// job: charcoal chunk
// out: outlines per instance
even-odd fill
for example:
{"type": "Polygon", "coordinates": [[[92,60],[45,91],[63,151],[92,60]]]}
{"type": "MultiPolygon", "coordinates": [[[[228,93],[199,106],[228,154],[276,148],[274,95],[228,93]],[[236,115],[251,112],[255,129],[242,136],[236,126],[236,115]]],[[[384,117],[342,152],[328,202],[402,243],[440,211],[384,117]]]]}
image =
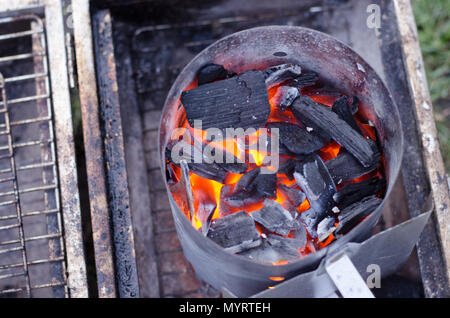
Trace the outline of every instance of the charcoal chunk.
{"type": "Polygon", "coordinates": [[[312,208],[308,210],[301,213],[300,212],[299,218],[312,238],[318,238],[317,227],[321,220],[323,220],[326,215],[324,216],[320,213],[317,212],[312,208]]]}
{"type": "Polygon", "coordinates": [[[332,111],[336,113],[339,117],[339,118],[343,120],[351,127],[357,132],[361,135],[363,135],[361,130],[352,114],[351,108],[349,107],[349,103],[347,98],[346,96],[342,96],[336,100],[332,107],[332,111]]]}
{"type": "Polygon", "coordinates": [[[281,205],[276,202],[272,200],[266,199],[264,202],[264,207],[260,210],[252,212],[251,215],[255,221],[264,226],[268,230],[272,232],[277,233],[281,235],[287,235],[293,230],[299,227],[298,223],[287,210],[284,209],[281,205]]]}
{"type": "Polygon", "coordinates": [[[270,123],[266,126],[271,129],[275,128],[279,128],[279,137],[280,143],[284,145],[292,153],[305,155],[306,154],[310,154],[324,147],[323,141],[313,133],[311,133],[299,126],[294,124],[283,122],[278,122],[274,123],[270,123]]]}
{"type": "Polygon", "coordinates": [[[335,218],[333,217],[328,217],[324,219],[318,224],[317,229],[318,241],[321,242],[327,239],[336,229],[335,225],[334,227],[335,222],[335,218]]]}
{"type": "Polygon", "coordinates": [[[265,198],[276,198],[277,184],[277,178],[276,174],[264,174],[260,173],[254,180],[255,188],[258,193],[265,198]]]}
{"type": "Polygon", "coordinates": [[[280,86],[277,91],[274,97],[274,98],[277,102],[277,107],[280,111],[284,112],[285,111],[291,106],[294,101],[300,94],[299,90],[295,87],[287,86],[280,86]]]}
{"type": "Polygon", "coordinates": [[[288,200],[294,207],[298,207],[299,206],[303,203],[306,198],[306,195],[300,190],[290,187],[289,187],[284,184],[280,184],[279,187],[280,192],[285,195],[285,196],[288,200]]]}
{"type": "Polygon", "coordinates": [[[169,143],[166,148],[166,158],[172,163],[178,166],[180,165],[179,160],[175,160],[172,156],[172,150],[176,147],[181,150],[177,155],[179,157],[178,159],[186,161],[191,172],[194,173],[203,178],[212,180],[216,181],[220,183],[224,183],[226,178],[227,172],[224,168],[215,163],[205,163],[208,162],[204,156],[204,153],[193,145],[189,144],[182,140],[180,141],[174,141],[169,143]],[[189,150],[185,152],[188,148],[189,150]]]}
{"type": "Polygon", "coordinates": [[[342,210],[350,205],[359,201],[366,197],[370,196],[375,195],[382,190],[385,185],[385,179],[381,179],[377,177],[375,177],[356,183],[350,183],[342,188],[339,192],[334,195],[334,199],[337,203],[338,207],[342,210]]]}
{"type": "Polygon", "coordinates": [[[256,177],[260,174],[261,169],[260,168],[256,168],[252,170],[251,170],[243,175],[238,181],[235,186],[233,194],[234,193],[238,193],[243,192],[250,193],[254,188],[254,181],[256,177]]]}
{"type": "Polygon", "coordinates": [[[209,230],[213,215],[217,205],[215,202],[200,202],[198,206],[196,215],[198,219],[202,224],[201,231],[202,229],[202,234],[206,236],[209,230]]]}
{"type": "Polygon", "coordinates": [[[209,231],[207,236],[216,243],[221,246],[227,251],[231,253],[238,253],[254,247],[258,246],[262,243],[259,232],[257,230],[254,221],[244,210],[212,221],[209,231]]]}
{"type": "Polygon", "coordinates": [[[286,81],[294,79],[301,75],[302,70],[299,65],[291,64],[284,64],[272,67],[265,70],[264,75],[265,73],[265,81],[268,89],[269,89],[286,81]]]}
{"type": "Polygon", "coordinates": [[[294,175],[296,181],[307,197],[312,209],[319,213],[318,221],[321,221],[334,206],[333,196],[337,191],[336,187],[325,165],[319,156],[314,155],[302,162],[297,163],[294,175]]]}
{"type": "Polygon", "coordinates": [[[336,114],[327,107],[321,105],[314,101],[309,96],[299,96],[292,106],[292,111],[296,119],[305,125],[314,129],[320,130],[323,135],[327,135],[338,143],[354,156],[364,167],[370,167],[377,155],[374,148],[371,145],[364,137],[357,132],[336,114]]]}
{"type": "Polygon", "coordinates": [[[351,205],[342,210],[338,218],[339,223],[336,230],[336,234],[344,234],[353,228],[359,222],[365,217],[371,214],[381,203],[381,199],[374,196],[370,196],[372,197],[367,197],[362,200],[351,205]]]}
{"type": "Polygon", "coordinates": [[[380,163],[380,157],[379,155],[375,157],[372,164],[368,167],[363,167],[360,163],[356,158],[346,151],[341,150],[338,156],[326,162],[325,164],[328,169],[331,176],[336,184],[340,184],[340,183],[353,180],[362,176],[377,169],[380,163]]]}
{"type": "Polygon", "coordinates": [[[292,159],[289,159],[279,166],[278,173],[281,174],[285,174],[289,180],[293,180],[294,178],[294,176],[293,175],[295,171],[296,161],[292,159]]]}
{"type": "Polygon", "coordinates": [[[271,112],[267,89],[262,71],[252,70],[243,73],[232,78],[203,85],[188,91],[182,92],[181,101],[185,109],[188,122],[193,128],[194,120],[202,120],[202,129],[216,128],[221,129],[225,135],[225,128],[253,128],[257,129],[263,127],[267,121],[271,112]]]}
{"type": "Polygon", "coordinates": [[[228,72],[222,65],[214,64],[208,64],[201,68],[198,74],[198,85],[202,85],[204,84],[213,82],[217,80],[222,80],[226,78],[228,74],[228,72]]]}
{"type": "Polygon", "coordinates": [[[186,213],[187,218],[191,221],[195,213],[194,204],[194,196],[192,188],[190,181],[189,172],[189,168],[185,160],[181,160],[180,164],[181,172],[180,181],[176,184],[170,188],[175,200],[182,211],[186,213]]]}
{"type": "Polygon", "coordinates": [[[303,73],[299,76],[294,79],[290,84],[291,85],[295,86],[296,88],[301,89],[308,86],[312,86],[315,85],[318,79],[318,74],[314,72],[309,72],[307,73],[303,73]]]}

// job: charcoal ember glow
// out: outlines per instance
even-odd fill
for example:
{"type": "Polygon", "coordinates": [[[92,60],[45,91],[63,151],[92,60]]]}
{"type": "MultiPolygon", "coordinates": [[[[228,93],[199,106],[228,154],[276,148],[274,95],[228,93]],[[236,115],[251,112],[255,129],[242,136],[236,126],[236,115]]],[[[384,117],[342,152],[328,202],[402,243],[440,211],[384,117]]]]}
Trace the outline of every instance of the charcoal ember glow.
{"type": "Polygon", "coordinates": [[[183,92],[181,97],[181,101],[186,112],[186,117],[192,128],[194,125],[194,120],[202,120],[203,129],[215,128],[224,130],[227,128],[253,128],[257,129],[264,126],[268,119],[270,114],[270,105],[264,76],[261,71],[251,70],[238,75],[232,78],[207,84],[202,85],[196,88],[183,92]]]}
{"type": "Polygon", "coordinates": [[[317,136],[313,132],[309,132],[305,129],[297,125],[289,123],[277,122],[275,123],[271,123],[267,125],[269,129],[278,128],[279,130],[279,137],[280,143],[284,145],[291,152],[295,154],[310,154],[317,151],[325,146],[323,141],[317,136]]]}
{"type": "Polygon", "coordinates": [[[321,105],[314,101],[310,97],[304,96],[300,96],[295,101],[292,107],[295,118],[307,126],[315,129],[321,132],[322,135],[327,136],[333,139],[353,155],[364,167],[370,167],[373,163],[373,159],[376,155],[375,151],[363,136],[358,133],[336,114],[327,107],[321,105]]]}
{"type": "Polygon", "coordinates": [[[257,230],[254,221],[244,210],[215,220],[212,222],[207,236],[216,243],[224,248],[231,253],[238,253],[254,247],[258,246],[262,243],[259,232],[257,230]]]}
{"type": "Polygon", "coordinates": [[[284,64],[271,67],[263,71],[252,70],[233,75],[219,64],[208,64],[198,72],[198,86],[182,93],[181,100],[183,107],[179,108],[180,127],[194,134],[194,138],[187,141],[175,138],[167,144],[166,152],[168,181],[177,203],[196,229],[230,252],[245,256],[257,262],[278,265],[297,260],[326,246],[350,230],[378,206],[385,184],[380,155],[376,141],[376,131],[361,121],[361,115],[354,116],[360,107],[357,96],[349,97],[333,87],[325,87],[317,73],[303,70],[300,65],[284,64]],[[227,128],[243,129],[254,128],[254,132],[234,140],[235,150],[209,139],[209,128],[217,128],[224,137],[227,128]],[[270,167],[273,173],[267,173],[267,163],[263,157],[279,155],[279,167],[270,167]],[[280,139],[264,138],[265,148],[258,144],[262,137],[272,137],[276,128],[280,139]],[[183,168],[171,158],[174,153],[185,162],[183,168]],[[194,120],[202,120],[202,128],[195,131],[194,120]],[[276,142],[280,144],[278,148],[271,146],[276,142]],[[183,148],[182,153],[172,151],[183,148]],[[232,162],[227,161],[231,153],[232,162]],[[257,130],[264,127],[267,131],[257,130]]]}
{"type": "Polygon", "coordinates": [[[255,221],[262,225],[267,229],[272,232],[282,235],[288,235],[292,230],[297,228],[301,225],[293,218],[291,214],[275,201],[266,199],[263,204],[264,206],[261,210],[250,213],[255,221]]]}
{"type": "Polygon", "coordinates": [[[277,106],[278,104],[278,109],[283,112],[291,106],[294,101],[300,94],[299,89],[295,87],[287,86],[280,86],[277,90],[277,92],[274,97],[275,100],[278,101],[277,106]]]}

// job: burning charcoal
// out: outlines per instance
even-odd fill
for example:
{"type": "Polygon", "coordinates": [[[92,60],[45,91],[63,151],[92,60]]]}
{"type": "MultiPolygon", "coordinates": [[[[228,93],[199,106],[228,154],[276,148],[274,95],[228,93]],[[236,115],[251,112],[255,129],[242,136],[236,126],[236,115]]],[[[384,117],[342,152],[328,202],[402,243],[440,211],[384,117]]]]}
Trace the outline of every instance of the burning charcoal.
{"type": "Polygon", "coordinates": [[[266,199],[264,202],[264,206],[261,210],[250,213],[255,221],[262,225],[267,229],[272,232],[277,233],[281,235],[288,235],[290,231],[299,227],[299,224],[293,219],[292,215],[279,204],[272,200],[266,199]]]}
{"type": "Polygon", "coordinates": [[[246,172],[248,168],[247,164],[246,164],[236,157],[230,153],[229,153],[222,149],[219,152],[219,149],[211,143],[207,144],[204,143],[202,146],[203,148],[203,157],[206,162],[213,162],[223,169],[228,172],[237,174],[241,174],[246,172]],[[218,153],[221,153],[221,155],[217,156],[218,153]],[[207,147],[209,151],[205,151],[207,147]],[[232,158],[226,158],[230,156],[232,158]]]}
{"type": "Polygon", "coordinates": [[[309,209],[309,210],[302,212],[299,217],[308,232],[312,238],[316,238],[318,237],[317,230],[317,226],[318,224],[323,218],[321,213],[319,213],[312,209],[309,209]]]}
{"type": "Polygon", "coordinates": [[[251,192],[254,188],[254,183],[253,183],[255,179],[259,174],[261,170],[259,169],[261,168],[256,168],[244,174],[239,180],[236,184],[234,190],[234,194],[242,192],[246,192],[247,193],[251,192]]]}
{"type": "Polygon", "coordinates": [[[297,249],[302,249],[306,246],[307,240],[307,232],[305,228],[301,223],[296,229],[291,232],[292,236],[292,238],[295,242],[295,245],[297,249]]]}
{"type": "Polygon", "coordinates": [[[299,241],[275,235],[268,235],[267,239],[263,240],[263,242],[260,246],[246,251],[239,254],[249,258],[257,262],[265,264],[272,264],[281,261],[291,261],[299,258],[300,255],[297,249],[304,248],[305,244],[303,244],[303,248],[299,241]]]}
{"type": "Polygon", "coordinates": [[[278,170],[278,173],[281,174],[285,174],[288,178],[289,180],[293,180],[294,178],[294,176],[293,175],[295,171],[296,161],[292,159],[289,159],[281,165],[278,170]]]}
{"type": "Polygon", "coordinates": [[[315,155],[302,162],[297,163],[294,175],[296,182],[305,193],[307,197],[312,209],[319,213],[318,221],[321,221],[333,207],[334,203],[333,196],[337,191],[336,187],[325,165],[319,156],[315,155]]]}
{"type": "Polygon", "coordinates": [[[209,64],[200,69],[200,70],[198,74],[198,85],[202,85],[204,84],[213,82],[217,80],[222,80],[226,78],[228,74],[228,72],[222,65],[214,64],[209,64]]]}
{"type": "Polygon", "coordinates": [[[290,85],[294,85],[295,87],[299,89],[309,86],[315,85],[318,79],[318,74],[314,72],[310,72],[308,73],[304,73],[299,76],[293,80],[290,84],[290,85]]]}
{"type": "Polygon", "coordinates": [[[218,163],[217,165],[222,168],[228,172],[236,174],[242,174],[246,172],[248,168],[247,164],[243,163],[218,163]]]}
{"type": "Polygon", "coordinates": [[[212,202],[200,202],[197,209],[197,213],[196,214],[198,219],[202,224],[202,234],[206,236],[209,230],[211,221],[215,210],[217,206],[216,203],[212,202]]]}
{"type": "Polygon", "coordinates": [[[374,158],[372,166],[367,167],[363,167],[351,154],[344,150],[344,151],[341,150],[338,156],[330,160],[325,163],[335,183],[338,184],[358,178],[376,169],[379,165],[379,156],[374,158]]]}
{"type": "Polygon", "coordinates": [[[285,184],[280,184],[279,186],[279,190],[285,195],[288,200],[294,207],[298,207],[299,206],[303,203],[306,198],[306,195],[300,190],[286,186],[285,184]]]}
{"type": "Polygon", "coordinates": [[[225,133],[225,128],[243,128],[244,130],[251,127],[257,129],[263,127],[267,121],[271,112],[267,88],[265,84],[264,76],[262,72],[256,70],[252,70],[243,73],[232,78],[203,85],[188,91],[182,93],[181,100],[186,112],[186,116],[189,123],[193,128],[195,120],[202,120],[202,129],[215,128],[221,129],[225,133]]]}
{"type": "Polygon", "coordinates": [[[359,222],[365,217],[371,214],[381,203],[381,199],[374,196],[364,198],[362,201],[353,204],[343,209],[338,217],[339,222],[338,226],[336,230],[336,234],[344,234],[353,228],[359,222]]]}
{"type": "Polygon", "coordinates": [[[360,134],[363,135],[360,128],[357,124],[355,119],[352,114],[351,110],[349,106],[347,96],[343,96],[338,99],[335,102],[332,107],[332,111],[334,112],[351,127],[360,134]]]}
{"type": "Polygon", "coordinates": [[[313,134],[309,132],[303,128],[297,125],[289,123],[281,122],[267,124],[269,129],[278,128],[279,130],[279,137],[280,143],[284,145],[290,152],[297,154],[310,154],[324,147],[323,141],[313,134]]]}
{"type": "Polygon", "coordinates": [[[340,192],[336,193],[334,197],[335,201],[338,203],[338,207],[342,210],[350,205],[359,201],[366,197],[377,194],[385,185],[385,180],[375,177],[356,183],[351,183],[343,187],[340,192]]]}
{"type": "Polygon", "coordinates": [[[317,227],[318,241],[321,242],[325,240],[336,230],[335,223],[335,218],[333,217],[327,217],[320,222],[317,227]]]}
{"type": "Polygon", "coordinates": [[[352,99],[351,111],[352,115],[354,115],[358,112],[359,108],[359,98],[358,100],[357,96],[353,96],[352,99]]]}
{"type": "Polygon", "coordinates": [[[230,253],[238,253],[258,246],[262,243],[259,232],[257,230],[254,221],[244,210],[215,220],[211,224],[210,229],[207,236],[230,253]]]}
{"type": "Polygon", "coordinates": [[[354,156],[365,167],[372,166],[374,158],[377,154],[366,139],[352,128],[336,114],[328,108],[317,103],[307,96],[301,96],[297,98],[292,107],[292,111],[296,119],[303,123],[306,127],[312,127],[313,129],[320,130],[322,135],[327,135],[337,142],[354,156]]]}
{"type": "Polygon", "coordinates": [[[181,173],[180,181],[175,185],[170,188],[175,200],[182,211],[188,212],[187,218],[191,221],[192,217],[195,213],[194,204],[194,197],[190,181],[189,173],[189,169],[188,165],[185,160],[180,161],[181,173]]]}
{"type": "Polygon", "coordinates": [[[172,186],[176,184],[177,182],[175,173],[170,163],[167,162],[166,165],[166,179],[169,186],[172,186]]]}
{"type": "Polygon", "coordinates": [[[198,175],[203,178],[210,179],[216,181],[220,183],[224,183],[226,178],[227,172],[224,168],[219,165],[215,163],[206,163],[205,158],[202,151],[198,149],[194,146],[185,142],[184,140],[168,143],[166,150],[166,156],[169,161],[178,166],[180,162],[176,162],[175,158],[172,158],[172,151],[175,147],[175,149],[183,150],[183,153],[177,153],[179,159],[186,160],[188,164],[190,171],[198,175]],[[190,150],[185,152],[188,148],[190,150]],[[201,163],[196,163],[198,161],[201,163]]]}
{"type": "Polygon", "coordinates": [[[232,207],[237,208],[244,208],[249,205],[251,205],[262,202],[265,198],[265,196],[259,193],[255,190],[250,191],[252,192],[241,192],[229,195],[225,199],[226,204],[232,207]]]}
{"type": "Polygon", "coordinates": [[[277,178],[276,174],[263,174],[261,173],[254,179],[255,189],[259,194],[265,198],[276,198],[277,184],[276,185],[277,179],[277,178]]]}
{"type": "Polygon", "coordinates": [[[268,89],[272,88],[274,86],[282,83],[288,80],[292,80],[296,78],[301,75],[301,68],[299,65],[291,64],[284,64],[276,66],[266,69],[264,72],[266,79],[265,81],[268,89]]]}
{"type": "Polygon", "coordinates": [[[286,111],[287,108],[291,106],[294,101],[300,94],[299,90],[295,87],[287,86],[282,86],[278,88],[277,92],[274,97],[277,102],[277,106],[282,112],[286,111]]]}
{"type": "MultiPolygon", "coordinates": [[[[228,204],[228,197],[232,194],[233,186],[228,184],[225,184],[221,189],[219,201],[219,213],[220,217],[223,217],[228,215],[232,213],[237,210],[232,205],[228,204]]],[[[241,206],[236,206],[239,207],[241,206]]]]}

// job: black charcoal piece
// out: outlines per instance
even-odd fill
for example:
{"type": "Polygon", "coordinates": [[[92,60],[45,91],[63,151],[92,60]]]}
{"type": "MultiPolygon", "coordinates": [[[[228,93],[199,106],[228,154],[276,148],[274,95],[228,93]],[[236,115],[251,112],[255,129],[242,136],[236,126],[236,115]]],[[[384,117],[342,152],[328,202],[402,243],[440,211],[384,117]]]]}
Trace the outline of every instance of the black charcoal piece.
{"type": "Polygon", "coordinates": [[[335,223],[335,218],[333,217],[327,217],[324,219],[318,224],[317,229],[318,241],[321,242],[325,240],[336,230],[335,223]]]}
{"type": "Polygon", "coordinates": [[[288,200],[294,207],[298,207],[299,206],[303,203],[306,198],[306,195],[300,190],[287,186],[284,184],[280,184],[279,187],[280,192],[284,194],[288,200]]]}
{"type": "Polygon", "coordinates": [[[242,174],[246,172],[248,168],[247,164],[243,163],[218,163],[217,165],[222,168],[228,172],[236,174],[242,174]]]}
{"type": "Polygon", "coordinates": [[[252,212],[251,215],[255,221],[264,226],[268,230],[275,233],[282,235],[287,235],[293,230],[299,227],[300,225],[292,216],[292,215],[279,204],[272,200],[266,199],[264,202],[264,207],[260,210],[252,212]]]}
{"type": "Polygon", "coordinates": [[[254,221],[244,210],[212,221],[209,231],[207,236],[216,243],[221,246],[230,253],[238,253],[258,246],[262,243],[259,232],[257,230],[254,221]]]}
{"type": "Polygon", "coordinates": [[[375,195],[385,186],[385,179],[381,179],[377,177],[375,177],[356,183],[350,183],[342,188],[339,192],[335,194],[334,199],[337,203],[338,207],[342,210],[350,205],[359,201],[366,197],[370,196],[375,195]]]}
{"type": "Polygon", "coordinates": [[[261,169],[260,168],[256,168],[246,173],[239,179],[234,188],[233,194],[244,192],[248,193],[254,190],[254,183],[253,183],[255,179],[260,173],[261,169]]]}
{"type": "Polygon", "coordinates": [[[271,112],[267,89],[262,71],[252,70],[243,73],[232,78],[203,85],[188,91],[182,93],[181,100],[186,112],[186,117],[192,128],[195,120],[202,120],[202,129],[216,128],[221,129],[225,135],[225,128],[253,128],[257,129],[263,127],[267,121],[271,112]]]}
{"type": "Polygon", "coordinates": [[[305,161],[297,163],[294,175],[295,180],[307,197],[312,209],[319,213],[319,217],[318,221],[320,221],[330,212],[334,205],[333,197],[337,190],[334,182],[321,158],[316,155],[314,155],[307,158],[305,161]]]}
{"type": "Polygon", "coordinates": [[[280,86],[277,91],[277,92],[274,97],[277,102],[277,108],[282,112],[286,111],[286,109],[290,107],[294,101],[300,94],[299,90],[295,87],[287,86],[280,86]]]}
{"type": "Polygon", "coordinates": [[[351,109],[349,105],[348,99],[346,96],[342,96],[335,101],[332,107],[332,111],[336,113],[339,117],[339,118],[343,120],[351,127],[361,135],[363,135],[360,128],[356,122],[355,118],[353,116],[351,109]]]}
{"type": "Polygon", "coordinates": [[[338,143],[354,156],[364,167],[370,167],[373,163],[374,159],[377,155],[370,143],[361,135],[352,128],[328,107],[319,104],[307,96],[299,96],[292,106],[292,111],[296,119],[304,124],[304,125],[321,131],[321,134],[327,135],[338,143]]]}
{"type": "Polygon", "coordinates": [[[217,80],[222,80],[226,78],[228,74],[228,72],[222,65],[214,64],[209,64],[202,67],[198,73],[198,85],[202,85],[204,84],[213,82],[217,80]]]}
{"type": "Polygon", "coordinates": [[[194,204],[194,197],[189,175],[189,169],[188,165],[185,160],[181,160],[180,164],[181,172],[180,181],[176,184],[170,188],[175,200],[182,211],[186,212],[189,220],[191,221],[195,213],[194,204]]]}
{"type": "Polygon", "coordinates": [[[258,193],[265,198],[276,198],[277,184],[277,178],[276,174],[265,174],[261,173],[254,179],[253,183],[255,184],[255,189],[257,193],[258,193]]]}
{"type": "Polygon", "coordinates": [[[294,79],[301,75],[301,68],[299,65],[291,64],[284,64],[276,66],[266,69],[264,72],[266,78],[265,81],[268,89],[277,85],[281,84],[286,81],[294,79]]]}
{"type": "Polygon", "coordinates": [[[277,122],[273,123],[270,123],[266,126],[271,129],[275,128],[279,128],[279,136],[280,144],[283,144],[291,152],[296,154],[300,154],[304,155],[313,153],[325,146],[322,140],[313,132],[309,132],[305,129],[297,125],[289,123],[283,122],[277,122]]]}
{"type": "Polygon", "coordinates": [[[219,201],[219,216],[222,217],[226,216],[230,214],[234,211],[236,211],[235,207],[234,207],[227,203],[227,198],[232,194],[233,186],[229,184],[225,184],[221,189],[219,201]]]}
{"type": "Polygon", "coordinates": [[[211,221],[215,210],[217,206],[217,204],[213,202],[200,202],[197,208],[197,212],[196,215],[198,220],[202,223],[202,228],[201,226],[202,234],[206,236],[209,230],[211,221]]]}
{"type": "Polygon", "coordinates": [[[316,238],[318,237],[317,230],[317,226],[319,222],[323,219],[322,214],[319,213],[312,209],[310,209],[301,213],[300,212],[299,218],[312,238],[316,238]]]}
{"type": "Polygon", "coordinates": [[[338,218],[339,223],[336,229],[336,234],[344,234],[353,228],[359,222],[365,217],[369,215],[381,204],[382,200],[374,196],[370,196],[372,197],[367,197],[362,200],[351,205],[342,210],[338,218]]]}
{"type": "Polygon", "coordinates": [[[227,172],[224,168],[219,165],[215,163],[205,163],[207,162],[203,152],[192,145],[185,142],[186,141],[180,140],[182,141],[175,141],[171,142],[167,145],[166,152],[166,156],[169,161],[174,164],[179,166],[179,160],[185,160],[188,164],[190,171],[194,173],[203,178],[210,179],[216,181],[220,183],[224,183],[226,178],[227,172]],[[175,155],[179,158],[173,158],[172,150],[175,151],[175,155]]]}
{"type": "Polygon", "coordinates": [[[359,110],[359,100],[357,96],[353,96],[352,98],[352,102],[351,109],[352,115],[355,115],[359,110]]]}
{"type": "Polygon", "coordinates": [[[296,161],[292,159],[288,159],[282,164],[281,164],[278,170],[278,173],[281,174],[285,174],[289,180],[293,180],[294,178],[293,174],[294,174],[295,171],[296,161]]]}
{"type": "Polygon", "coordinates": [[[330,160],[325,163],[333,179],[336,184],[340,184],[340,183],[353,180],[362,176],[377,169],[380,163],[380,157],[378,156],[375,157],[371,166],[367,167],[363,167],[358,160],[345,150],[341,150],[338,156],[330,160]]]}
{"type": "Polygon", "coordinates": [[[290,85],[294,85],[295,87],[299,89],[309,86],[315,85],[318,79],[318,74],[314,72],[310,72],[308,73],[303,73],[292,81],[290,84],[290,85]]]}
{"type": "Polygon", "coordinates": [[[220,149],[216,146],[210,143],[208,144],[204,143],[202,144],[203,152],[203,157],[206,162],[211,162],[216,164],[228,172],[232,173],[241,174],[246,172],[248,168],[247,164],[246,164],[241,160],[236,157],[232,154],[223,149],[220,149]]]}
{"type": "Polygon", "coordinates": [[[256,204],[257,203],[261,203],[265,198],[265,196],[259,193],[255,190],[253,190],[249,192],[238,192],[240,193],[231,194],[224,199],[227,205],[232,207],[235,208],[244,208],[250,205],[256,204]]]}

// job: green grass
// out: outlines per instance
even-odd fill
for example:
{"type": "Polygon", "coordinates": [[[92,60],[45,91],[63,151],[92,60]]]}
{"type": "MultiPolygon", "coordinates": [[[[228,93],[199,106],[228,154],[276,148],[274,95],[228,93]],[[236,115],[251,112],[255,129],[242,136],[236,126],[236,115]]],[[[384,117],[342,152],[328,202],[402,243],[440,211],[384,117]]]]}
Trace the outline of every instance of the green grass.
{"type": "Polygon", "coordinates": [[[450,67],[450,0],[412,0],[413,9],[418,30],[421,47],[426,70],[430,93],[434,106],[436,123],[441,146],[441,150],[446,166],[447,172],[450,172],[450,67]]]}

